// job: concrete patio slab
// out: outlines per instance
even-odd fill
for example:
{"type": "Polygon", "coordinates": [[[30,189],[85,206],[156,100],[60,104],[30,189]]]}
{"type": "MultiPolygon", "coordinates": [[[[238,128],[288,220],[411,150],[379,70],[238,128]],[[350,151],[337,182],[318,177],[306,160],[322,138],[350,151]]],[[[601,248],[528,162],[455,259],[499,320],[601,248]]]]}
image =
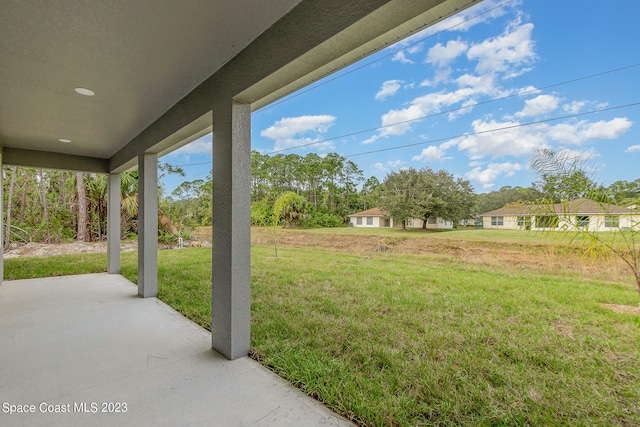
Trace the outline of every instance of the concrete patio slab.
{"type": "Polygon", "coordinates": [[[248,357],[229,361],[211,349],[211,334],[187,319],[156,298],[143,299],[137,296],[137,287],[119,275],[92,274],[87,275],[3,282],[0,286],[0,420],[0,426],[60,425],[109,426],[117,425],[202,426],[348,426],[352,425],[248,357]],[[32,411],[27,413],[9,413],[18,409],[32,411]]]}

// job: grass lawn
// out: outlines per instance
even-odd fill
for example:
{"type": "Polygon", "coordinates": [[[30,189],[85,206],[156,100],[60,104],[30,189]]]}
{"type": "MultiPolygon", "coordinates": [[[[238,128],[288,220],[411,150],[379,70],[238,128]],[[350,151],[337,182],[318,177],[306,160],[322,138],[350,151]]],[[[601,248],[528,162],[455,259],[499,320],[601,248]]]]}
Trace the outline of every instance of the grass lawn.
{"type": "MultiPolygon", "coordinates": [[[[532,271],[471,265],[462,260],[444,256],[385,253],[353,254],[317,248],[280,248],[277,260],[269,245],[252,247],[252,355],[260,362],[338,412],[360,424],[373,426],[396,425],[640,425],[640,316],[633,313],[616,313],[600,303],[638,305],[633,282],[609,282],[571,275],[543,275],[532,271]]],[[[199,324],[210,326],[210,250],[196,248],[159,252],[159,297],[199,324]]],[[[104,270],[105,255],[83,255],[80,263],[78,256],[4,260],[6,278],[47,276],[54,272],[72,274],[104,270]]],[[[135,282],[137,253],[122,253],[122,274],[135,282]]]]}

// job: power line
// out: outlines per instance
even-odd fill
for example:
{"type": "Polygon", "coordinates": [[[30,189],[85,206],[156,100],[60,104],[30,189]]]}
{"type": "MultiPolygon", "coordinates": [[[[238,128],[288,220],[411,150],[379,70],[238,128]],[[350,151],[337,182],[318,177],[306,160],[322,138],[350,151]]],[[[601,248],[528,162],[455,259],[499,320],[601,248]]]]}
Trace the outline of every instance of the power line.
{"type": "Polygon", "coordinates": [[[522,127],[550,122],[587,115],[608,111],[637,106],[640,106],[640,102],[634,103],[585,112],[568,115],[519,124],[512,125],[481,131],[470,133],[460,134],[453,136],[424,141],[381,149],[345,155],[345,158],[353,157],[370,154],[388,151],[438,142],[469,136],[473,136],[522,127]]]}
{"type": "Polygon", "coordinates": [[[171,166],[180,167],[196,166],[203,165],[212,164],[212,161],[207,161],[209,162],[204,162],[189,164],[175,165],[173,165],[171,166]]]}
{"type": "Polygon", "coordinates": [[[322,140],[271,151],[265,154],[273,154],[292,150],[296,149],[320,144],[338,139],[375,131],[390,127],[408,123],[455,112],[474,107],[525,95],[542,91],[550,88],[573,83],[605,75],[621,71],[640,66],[640,63],[630,65],[621,67],[614,69],[576,78],[561,82],[548,85],[542,87],[525,90],[512,94],[501,97],[479,102],[475,104],[467,106],[463,106],[415,118],[367,129],[346,134],[322,140]]]}
{"type": "MultiPolygon", "coordinates": [[[[273,107],[291,100],[306,93],[360,70],[396,54],[397,53],[407,48],[421,43],[427,40],[482,16],[515,1],[513,0],[508,0],[487,10],[448,27],[440,31],[420,39],[388,54],[381,56],[374,60],[368,62],[329,79],[319,82],[315,85],[306,89],[298,91],[277,102],[268,105],[268,107],[273,107]]],[[[425,29],[438,22],[435,20],[426,25],[425,24],[425,29]]],[[[268,110],[267,108],[262,108],[253,114],[268,110]]]]}
{"type": "MultiPolygon", "coordinates": [[[[414,143],[401,145],[363,152],[344,155],[345,158],[355,157],[365,155],[389,151],[426,144],[430,144],[463,137],[480,135],[505,130],[512,129],[550,122],[572,118],[604,112],[633,107],[640,106],[640,102],[627,104],[611,107],[603,108],[586,112],[572,114],[525,123],[516,124],[487,130],[470,133],[466,133],[430,140],[426,140],[414,143]]],[[[210,164],[213,162],[202,162],[200,163],[175,165],[173,166],[184,167],[210,164]]]]}
{"type": "MultiPolygon", "coordinates": [[[[542,91],[547,89],[590,79],[638,67],[640,67],[640,63],[628,65],[592,74],[571,79],[564,81],[522,91],[501,97],[484,101],[468,106],[464,106],[443,111],[415,118],[397,122],[390,124],[358,131],[308,143],[271,151],[264,154],[269,155],[320,144],[338,139],[345,138],[365,133],[373,132],[379,130],[390,127],[408,123],[455,112],[465,109],[487,104],[542,91]]],[[[604,109],[567,116],[548,120],[559,120],[566,117],[568,118],[586,114],[591,114],[610,109],[604,109]]],[[[199,163],[176,165],[178,167],[185,167],[212,164],[212,162],[203,162],[199,163]]],[[[611,109],[622,108],[637,105],[635,104],[629,104],[625,106],[611,108],[611,109]]],[[[434,140],[430,142],[436,142],[439,140],[434,140]]]]}

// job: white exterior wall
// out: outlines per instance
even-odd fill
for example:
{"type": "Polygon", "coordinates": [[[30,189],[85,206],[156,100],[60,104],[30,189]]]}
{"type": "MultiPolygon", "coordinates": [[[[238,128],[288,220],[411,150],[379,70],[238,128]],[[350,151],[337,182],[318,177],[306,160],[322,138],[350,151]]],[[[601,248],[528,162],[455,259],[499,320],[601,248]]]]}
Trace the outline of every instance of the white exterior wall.
{"type": "MultiPolygon", "coordinates": [[[[583,215],[589,217],[589,221],[588,230],[592,232],[607,232],[625,230],[640,230],[640,215],[616,215],[618,218],[618,227],[606,227],[606,217],[610,215],[595,214],[597,215],[583,215]]],[[[571,215],[566,218],[560,217],[560,224],[559,228],[573,228],[577,226],[577,215],[571,215]]]]}
{"type": "MultiPolygon", "coordinates": [[[[590,215],[580,215],[583,216],[589,216],[589,221],[588,230],[594,232],[607,232],[632,229],[636,230],[640,230],[640,215],[619,215],[619,227],[605,227],[605,215],[600,214],[590,215]]],[[[518,216],[504,215],[503,217],[503,226],[491,225],[492,216],[482,216],[483,228],[490,229],[519,230],[525,230],[527,227],[518,225],[518,216]]],[[[558,222],[558,227],[554,228],[540,228],[536,227],[536,216],[531,216],[531,230],[552,230],[556,229],[561,230],[576,227],[577,221],[577,215],[571,215],[569,216],[560,216],[558,222]]]]}
{"type": "Polygon", "coordinates": [[[624,215],[626,216],[621,216],[620,221],[620,229],[632,229],[636,231],[640,231],[640,215],[624,215]]]}
{"type": "MultiPolygon", "coordinates": [[[[427,221],[426,229],[452,229],[453,227],[453,222],[448,220],[443,219],[438,217],[439,218],[435,218],[435,222],[430,222],[431,218],[427,221]]],[[[420,225],[420,228],[422,228],[424,222],[420,220],[414,220],[418,224],[420,225]]]]}
{"type": "Polygon", "coordinates": [[[518,216],[508,216],[502,215],[504,216],[495,215],[497,216],[483,216],[482,218],[483,224],[483,228],[488,229],[518,230],[527,228],[523,226],[518,226],[518,216]],[[503,217],[503,225],[492,225],[492,217],[503,217]]]}
{"type": "Polygon", "coordinates": [[[385,228],[385,221],[384,217],[372,216],[367,217],[363,216],[361,217],[351,216],[350,221],[353,227],[362,228],[385,228]],[[372,218],[373,224],[367,224],[367,218],[372,218]],[[362,218],[362,224],[357,224],[357,218],[362,218]]]}
{"type": "MultiPolygon", "coordinates": [[[[393,221],[393,219],[388,219],[388,226],[384,217],[373,216],[373,224],[367,224],[367,219],[372,217],[349,216],[352,227],[363,228],[402,228],[402,221],[393,221]],[[357,224],[357,218],[362,218],[362,224],[357,224]]],[[[453,222],[438,217],[435,224],[427,223],[427,229],[453,229],[453,222]]],[[[406,226],[408,228],[422,228],[424,222],[419,219],[408,219],[406,226]]]]}

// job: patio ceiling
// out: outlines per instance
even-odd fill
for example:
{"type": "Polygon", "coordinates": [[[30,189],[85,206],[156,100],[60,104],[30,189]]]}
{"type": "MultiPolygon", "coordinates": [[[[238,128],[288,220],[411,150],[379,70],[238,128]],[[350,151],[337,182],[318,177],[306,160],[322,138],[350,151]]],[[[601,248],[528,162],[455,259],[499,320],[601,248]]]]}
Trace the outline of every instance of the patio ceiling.
{"type": "Polygon", "coordinates": [[[211,131],[211,107],[217,98],[232,98],[259,108],[449,15],[472,4],[478,0],[244,0],[224,1],[202,0],[119,0],[108,2],[85,0],[0,0],[0,145],[4,147],[3,163],[38,167],[73,168],[103,172],[121,171],[136,166],[136,156],[142,152],[167,153],[211,131]],[[89,88],[96,95],[86,96],[76,93],[75,88],[89,88]]]}

